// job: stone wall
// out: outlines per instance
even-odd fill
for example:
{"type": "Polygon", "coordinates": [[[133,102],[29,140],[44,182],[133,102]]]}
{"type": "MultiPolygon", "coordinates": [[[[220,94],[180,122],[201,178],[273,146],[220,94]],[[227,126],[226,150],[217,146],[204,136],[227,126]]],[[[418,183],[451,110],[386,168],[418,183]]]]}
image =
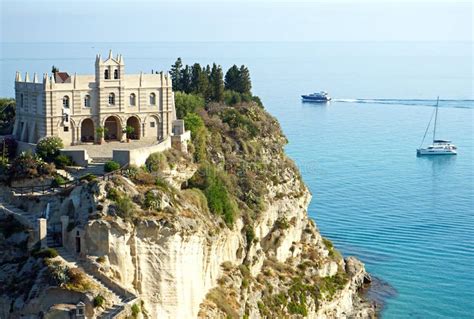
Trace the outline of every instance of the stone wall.
{"type": "Polygon", "coordinates": [[[126,165],[131,165],[140,166],[144,165],[146,160],[150,154],[164,151],[171,148],[171,139],[167,138],[162,142],[156,145],[128,150],[113,150],[113,160],[120,164],[121,166],[126,165]]]}

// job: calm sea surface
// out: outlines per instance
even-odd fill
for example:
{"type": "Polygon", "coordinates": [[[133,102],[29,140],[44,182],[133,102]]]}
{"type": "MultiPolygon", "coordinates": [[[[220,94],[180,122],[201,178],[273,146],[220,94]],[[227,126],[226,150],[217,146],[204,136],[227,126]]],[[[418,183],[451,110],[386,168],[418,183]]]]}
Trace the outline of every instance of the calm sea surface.
{"type": "Polygon", "coordinates": [[[107,55],[109,48],[124,55],[127,72],[133,72],[168,69],[179,55],[187,63],[220,63],[227,69],[232,63],[249,65],[252,76],[254,93],[261,97],[267,109],[278,118],[289,141],[287,152],[297,163],[314,196],[308,212],[317,222],[322,234],[332,239],[345,255],[356,255],[365,262],[369,271],[395,288],[396,295],[388,299],[383,314],[384,318],[474,318],[474,150],[473,133],[474,113],[472,43],[150,43],[1,44],[0,69],[0,96],[13,96],[13,82],[16,70],[42,73],[51,70],[52,64],[69,73],[93,73],[95,54],[107,55]],[[439,137],[453,140],[459,148],[459,156],[431,158],[417,158],[415,154],[433,110],[432,106],[438,94],[441,99],[439,113],[439,137]],[[302,104],[299,95],[325,89],[336,99],[328,105],[302,104]]]}

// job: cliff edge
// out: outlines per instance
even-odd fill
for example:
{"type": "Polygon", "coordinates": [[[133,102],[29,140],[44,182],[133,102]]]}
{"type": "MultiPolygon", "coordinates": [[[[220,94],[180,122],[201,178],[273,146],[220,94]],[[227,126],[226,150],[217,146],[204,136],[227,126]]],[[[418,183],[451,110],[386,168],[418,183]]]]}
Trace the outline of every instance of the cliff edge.
{"type": "MultiPolygon", "coordinates": [[[[81,258],[89,265],[86,269],[109,279],[141,299],[141,317],[153,318],[375,318],[376,313],[373,305],[361,297],[360,289],[371,281],[361,262],[352,257],[344,259],[328,240],[321,236],[314,222],[306,215],[311,196],[295,165],[284,153],[285,138],[277,121],[255,102],[232,106],[210,103],[207,107],[187,116],[186,123],[193,136],[189,154],[174,150],[152,156],[144,168],[131,167],[122,174],[105,181],[85,181],[60,200],[71,222],[70,233],[81,231],[85,253],[81,258]],[[69,203],[82,203],[75,206],[69,203]]],[[[64,245],[73,248],[72,240],[64,245]]]]}

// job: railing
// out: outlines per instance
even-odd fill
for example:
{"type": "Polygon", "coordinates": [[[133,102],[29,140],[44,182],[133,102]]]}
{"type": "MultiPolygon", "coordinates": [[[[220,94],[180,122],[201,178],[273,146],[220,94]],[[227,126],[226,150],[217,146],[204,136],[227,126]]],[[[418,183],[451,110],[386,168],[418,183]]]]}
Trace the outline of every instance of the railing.
{"type": "MultiPolygon", "coordinates": [[[[10,189],[20,196],[39,194],[43,195],[48,194],[52,194],[77,186],[82,183],[82,182],[88,174],[83,176],[56,186],[52,186],[51,184],[47,184],[34,186],[20,186],[10,187],[10,189]]],[[[99,175],[94,175],[97,180],[102,180],[106,181],[117,175],[125,175],[128,165],[124,165],[124,166],[117,170],[99,175]]]]}

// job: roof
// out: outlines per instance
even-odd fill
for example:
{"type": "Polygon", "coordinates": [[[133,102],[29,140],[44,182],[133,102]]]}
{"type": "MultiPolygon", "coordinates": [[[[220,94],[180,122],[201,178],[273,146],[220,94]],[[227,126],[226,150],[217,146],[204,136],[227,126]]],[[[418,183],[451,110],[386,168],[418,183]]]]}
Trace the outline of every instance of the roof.
{"type": "Polygon", "coordinates": [[[68,73],[66,72],[56,72],[54,73],[55,77],[55,82],[58,83],[70,83],[71,81],[71,79],[68,73]]]}
{"type": "Polygon", "coordinates": [[[432,142],[437,143],[449,143],[452,141],[448,140],[435,140],[432,142]]]}

